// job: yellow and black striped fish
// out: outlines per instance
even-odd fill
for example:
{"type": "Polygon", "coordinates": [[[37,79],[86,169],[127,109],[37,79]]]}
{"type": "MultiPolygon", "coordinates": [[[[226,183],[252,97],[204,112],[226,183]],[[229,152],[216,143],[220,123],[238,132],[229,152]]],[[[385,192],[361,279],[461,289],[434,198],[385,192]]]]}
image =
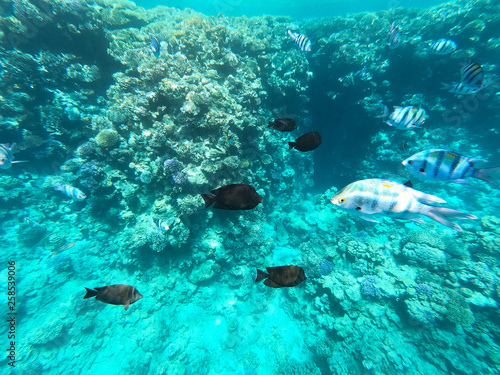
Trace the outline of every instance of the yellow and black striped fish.
{"type": "Polygon", "coordinates": [[[408,152],[410,148],[409,144],[407,143],[403,143],[400,147],[400,151],[404,152],[408,152]]]}
{"type": "Polygon", "coordinates": [[[481,65],[471,60],[468,60],[462,69],[461,76],[462,74],[462,84],[469,88],[475,88],[483,86],[484,78],[484,73],[483,69],[481,65]]]}
{"type": "Polygon", "coordinates": [[[310,40],[307,36],[304,35],[299,33],[293,32],[290,30],[288,30],[288,34],[294,41],[302,51],[311,51],[311,48],[312,44],[310,40]]]}

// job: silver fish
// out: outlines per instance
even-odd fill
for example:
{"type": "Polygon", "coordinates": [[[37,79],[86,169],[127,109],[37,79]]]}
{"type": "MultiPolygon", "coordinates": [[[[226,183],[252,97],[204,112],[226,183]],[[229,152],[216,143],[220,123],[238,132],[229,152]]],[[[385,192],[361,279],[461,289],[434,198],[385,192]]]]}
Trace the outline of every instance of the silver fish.
{"type": "Polygon", "coordinates": [[[60,191],[67,196],[76,201],[82,201],[86,199],[86,195],[79,189],[69,185],[58,184],[54,184],[54,189],[60,191]]]}
{"type": "Polygon", "coordinates": [[[162,219],[158,218],[153,218],[152,221],[153,226],[159,229],[160,231],[165,232],[169,230],[170,228],[167,222],[162,219]]]}
{"type": "Polygon", "coordinates": [[[305,51],[312,51],[311,47],[312,43],[308,37],[304,35],[299,33],[293,32],[290,30],[288,30],[288,34],[298,46],[300,50],[305,51]]]}
{"type": "Polygon", "coordinates": [[[483,87],[484,81],[484,72],[481,65],[471,60],[468,60],[462,69],[461,74],[462,81],[461,84],[469,88],[474,88],[483,87]]]}
{"type": "Polygon", "coordinates": [[[454,41],[450,40],[442,39],[440,39],[436,41],[429,44],[431,51],[436,54],[440,55],[444,55],[449,54],[455,51],[457,47],[456,43],[454,41]]]}
{"type": "Polygon", "coordinates": [[[500,167],[479,169],[474,166],[477,162],[487,162],[483,160],[462,155],[452,150],[440,149],[429,149],[415,154],[404,160],[402,163],[411,174],[419,178],[429,180],[449,181],[459,183],[468,183],[468,177],[477,178],[495,185],[498,185],[492,180],[492,175],[500,171],[500,167]]]}
{"type": "MultiPolygon", "coordinates": [[[[395,106],[394,109],[386,123],[391,126],[401,129],[409,129],[422,126],[426,119],[426,113],[424,109],[410,106],[404,107],[395,106]]],[[[384,115],[388,114],[388,110],[384,110],[384,115]]]]}
{"type": "Polygon", "coordinates": [[[388,46],[392,49],[394,49],[398,47],[401,41],[401,39],[400,28],[393,22],[389,31],[390,33],[389,41],[388,46]]]}
{"type": "Polygon", "coordinates": [[[13,156],[13,151],[15,147],[16,143],[11,143],[13,144],[0,144],[0,169],[8,169],[13,165],[11,164],[19,163],[23,163],[28,161],[13,161],[14,157],[13,156]]]}
{"type": "Polygon", "coordinates": [[[419,223],[424,223],[423,219],[418,215],[424,215],[454,230],[461,231],[461,227],[450,220],[451,218],[464,219],[477,219],[474,215],[443,207],[430,206],[429,203],[446,203],[443,199],[416,190],[408,186],[393,181],[382,179],[366,179],[349,184],[329,200],[335,205],[368,221],[377,222],[374,216],[386,216],[398,219],[410,220],[419,223]]]}
{"type": "Polygon", "coordinates": [[[451,93],[453,93],[459,95],[469,95],[474,94],[480,91],[485,88],[484,86],[474,87],[470,87],[460,82],[461,83],[457,83],[447,84],[443,83],[443,85],[442,89],[447,90],[451,93]]]}

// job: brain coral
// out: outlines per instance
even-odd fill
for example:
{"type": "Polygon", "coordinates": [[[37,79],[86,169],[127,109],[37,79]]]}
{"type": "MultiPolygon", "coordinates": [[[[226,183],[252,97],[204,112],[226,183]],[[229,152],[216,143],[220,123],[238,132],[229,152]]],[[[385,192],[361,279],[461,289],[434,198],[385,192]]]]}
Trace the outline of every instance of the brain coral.
{"type": "Polygon", "coordinates": [[[111,129],[102,129],[95,138],[97,143],[100,147],[106,148],[110,148],[115,147],[118,143],[120,139],[119,135],[115,130],[111,129]]]}

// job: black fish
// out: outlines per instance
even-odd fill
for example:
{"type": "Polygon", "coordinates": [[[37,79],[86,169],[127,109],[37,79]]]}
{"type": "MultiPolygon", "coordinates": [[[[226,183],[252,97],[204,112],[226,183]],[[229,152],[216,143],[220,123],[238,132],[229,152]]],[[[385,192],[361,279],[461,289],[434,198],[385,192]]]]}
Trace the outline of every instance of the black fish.
{"type": "Polygon", "coordinates": [[[273,288],[292,287],[299,285],[303,281],[307,279],[305,275],[304,271],[300,266],[290,266],[266,267],[267,273],[258,269],[257,268],[257,272],[255,282],[258,282],[265,279],[264,284],[269,287],[273,288]]]}
{"type": "Polygon", "coordinates": [[[96,290],[90,289],[85,287],[87,292],[83,299],[94,297],[98,300],[105,303],[115,305],[124,305],[125,310],[127,310],[129,306],[143,297],[134,286],[127,285],[123,284],[117,284],[103,287],[93,288],[96,290]]]}
{"type": "Polygon", "coordinates": [[[279,131],[286,132],[290,132],[297,128],[295,120],[290,118],[282,118],[280,119],[275,119],[274,122],[270,121],[268,127],[271,127],[279,131]]]}
{"type": "Polygon", "coordinates": [[[322,142],[320,134],[317,132],[309,132],[299,137],[293,142],[288,142],[289,146],[289,150],[293,148],[304,152],[313,150],[317,148],[322,142]]]}
{"type": "Polygon", "coordinates": [[[205,202],[205,207],[207,208],[215,202],[214,208],[229,210],[248,210],[252,209],[262,202],[263,200],[252,186],[245,184],[230,184],[211,191],[210,194],[201,194],[201,195],[205,202]]]}

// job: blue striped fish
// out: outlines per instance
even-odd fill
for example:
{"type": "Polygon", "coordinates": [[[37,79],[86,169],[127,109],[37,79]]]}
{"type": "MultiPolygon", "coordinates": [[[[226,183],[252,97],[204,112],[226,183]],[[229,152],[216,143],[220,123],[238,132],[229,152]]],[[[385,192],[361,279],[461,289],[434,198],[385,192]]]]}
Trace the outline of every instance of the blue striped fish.
{"type": "Polygon", "coordinates": [[[86,199],[86,195],[80,190],[77,188],[73,187],[69,185],[58,184],[54,184],[54,189],[60,191],[67,196],[76,201],[82,201],[86,199]]]}
{"type": "Polygon", "coordinates": [[[489,168],[479,169],[474,167],[475,163],[487,161],[466,156],[451,150],[441,149],[429,149],[415,154],[406,159],[402,163],[411,174],[421,179],[447,181],[458,183],[469,183],[468,178],[472,177],[497,185],[492,179],[491,175],[500,171],[500,167],[496,168],[489,168]]]}
{"type": "Polygon", "coordinates": [[[293,32],[290,30],[288,30],[288,34],[294,41],[302,51],[311,51],[311,47],[312,43],[308,37],[302,34],[293,32]]]}
{"type": "Polygon", "coordinates": [[[461,73],[462,81],[462,85],[470,88],[474,88],[483,87],[484,79],[484,72],[481,65],[471,60],[468,60],[463,67],[461,73]]]}
{"type": "Polygon", "coordinates": [[[8,169],[13,165],[11,164],[19,163],[23,163],[28,161],[13,161],[14,157],[13,156],[13,151],[15,147],[15,143],[11,144],[0,144],[0,169],[8,169]]]}
{"type": "Polygon", "coordinates": [[[354,182],[348,185],[330,199],[331,203],[343,209],[348,212],[356,215],[367,221],[378,222],[374,217],[381,216],[386,216],[398,219],[410,220],[419,223],[424,223],[423,219],[418,215],[424,215],[454,230],[461,231],[461,227],[457,224],[451,221],[451,218],[462,219],[477,219],[474,215],[443,207],[432,206],[428,203],[446,203],[443,199],[416,190],[408,186],[388,180],[382,179],[367,179],[354,182]]]}
{"type": "Polygon", "coordinates": [[[436,54],[440,55],[444,55],[449,54],[455,51],[457,47],[456,43],[454,41],[450,40],[442,39],[440,39],[436,41],[429,44],[431,51],[436,54]]]}
{"type": "MultiPolygon", "coordinates": [[[[410,106],[405,107],[401,107],[395,106],[394,109],[386,123],[391,126],[401,129],[409,129],[422,126],[426,119],[426,113],[424,109],[410,106]]],[[[388,112],[388,110],[384,110],[384,114],[388,112]]]]}
{"type": "Polygon", "coordinates": [[[474,87],[470,87],[460,82],[461,83],[457,83],[447,84],[443,83],[443,85],[442,89],[447,90],[452,93],[459,95],[469,95],[474,94],[482,90],[485,86],[474,87]]]}

